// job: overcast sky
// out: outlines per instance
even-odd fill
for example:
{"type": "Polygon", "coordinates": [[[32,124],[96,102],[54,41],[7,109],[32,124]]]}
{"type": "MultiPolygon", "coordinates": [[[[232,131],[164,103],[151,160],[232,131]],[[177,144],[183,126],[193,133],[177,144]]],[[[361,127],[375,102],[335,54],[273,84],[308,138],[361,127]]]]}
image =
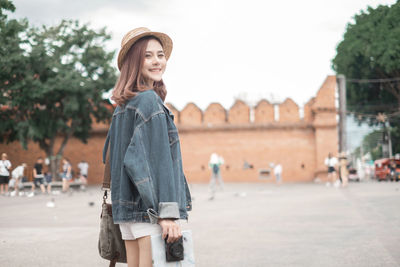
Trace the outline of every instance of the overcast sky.
{"type": "Polygon", "coordinates": [[[301,1],[221,0],[133,0],[129,1],[117,0],[88,0],[84,1],[68,0],[14,0],[17,9],[13,17],[27,17],[32,24],[38,25],[42,24],[53,25],[59,23],[61,19],[78,19],[83,22],[89,22],[95,30],[106,26],[114,39],[107,44],[107,49],[117,50],[113,64],[116,68],[116,59],[122,37],[127,31],[144,25],[152,30],[165,32],[173,39],[174,47],[164,78],[168,92],[167,101],[172,103],[180,110],[189,102],[194,102],[203,110],[212,102],[219,102],[227,109],[233,104],[235,97],[245,97],[253,104],[263,97],[273,101],[282,101],[289,96],[301,106],[314,96],[327,75],[332,75],[331,60],[335,55],[336,46],[341,40],[347,24],[355,14],[369,6],[387,5],[394,4],[395,0],[390,1],[378,0],[338,0],[332,1],[310,0],[301,1]]]}

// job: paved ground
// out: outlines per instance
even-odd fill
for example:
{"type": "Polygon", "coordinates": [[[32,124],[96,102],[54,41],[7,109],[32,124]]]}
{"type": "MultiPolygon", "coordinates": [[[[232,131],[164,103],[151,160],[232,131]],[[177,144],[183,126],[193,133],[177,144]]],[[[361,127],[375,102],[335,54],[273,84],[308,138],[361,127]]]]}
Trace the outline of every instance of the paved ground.
{"type": "MultiPolygon", "coordinates": [[[[214,201],[209,201],[206,185],[193,185],[194,209],[191,213],[188,226],[193,230],[197,267],[230,266],[353,266],[400,266],[400,183],[372,183],[352,183],[348,189],[328,188],[321,184],[293,184],[277,186],[269,184],[227,184],[223,192],[218,192],[214,201]]],[[[97,255],[97,241],[101,195],[100,189],[94,187],[85,192],[77,192],[72,195],[36,196],[32,198],[22,197],[0,197],[0,266],[58,266],[109,266],[97,255]],[[53,197],[56,207],[50,208],[45,205],[53,197]],[[90,206],[88,202],[94,202],[95,206],[90,206]]]]}

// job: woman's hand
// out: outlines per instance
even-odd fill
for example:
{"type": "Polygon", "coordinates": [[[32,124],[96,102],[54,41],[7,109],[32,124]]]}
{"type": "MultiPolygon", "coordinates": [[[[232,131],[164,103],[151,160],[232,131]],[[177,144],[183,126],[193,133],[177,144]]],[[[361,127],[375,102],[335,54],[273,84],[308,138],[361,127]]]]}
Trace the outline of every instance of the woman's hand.
{"type": "Polygon", "coordinates": [[[168,243],[172,243],[176,241],[182,236],[181,229],[180,225],[175,222],[174,220],[166,219],[159,219],[158,223],[161,227],[162,229],[162,239],[166,240],[165,239],[168,234],[168,238],[167,241],[168,243]]]}

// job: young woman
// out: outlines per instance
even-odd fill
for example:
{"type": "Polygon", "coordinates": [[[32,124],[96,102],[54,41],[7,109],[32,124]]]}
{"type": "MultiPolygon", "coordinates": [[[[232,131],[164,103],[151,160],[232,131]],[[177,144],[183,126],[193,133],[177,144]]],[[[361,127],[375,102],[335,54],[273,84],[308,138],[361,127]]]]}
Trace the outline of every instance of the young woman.
{"type": "Polygon", "coordinates": [[[3,193],[8,194],[8,186],[10,173],[11,167],[12,166],[10,160],[9,162],[8,157],[6,153],[2,153],[1,157],[0,166],[0,193],[1,195],[5,194],[3,193]]]}
{"type": "Polygon", "coordinates": [[[103,163],[109,152],[111,173],[111,193],[113,218],[114,222],[120,225],[122,237],[125,241],[128,263],[129,267],[145,267],[152,266],[150,235],[161,234],[163,239],[167,238],[167,242],[174,242],[181,237],[179,219],[188,219],[187,211],[191,209],[191,198],[186,179],[183,172],[179,138],[173,115],[164,104],[166,91],[162,76],[166,68],[166,64],[172,50],[172,40],[164,33],[151,32],[148,28],[138,28],[129,32],[124,36],[118,58],[118,66],[121,73],[113,90],[112,98],[117,104],[103,150],[103,163]]]}
{"type": "Polygon", "coordinates": [[[333,186],[334,185],[336,184],[336,166],[338,162],[336,157],[333,157],[331,153],[328,153],[328,156],[325,160],[325,164],[328,168],[328,174],[327,179],[328,177],[328,182],[325,184],[328,186],[332,185],[329,183],[331,182],[333,186]]]}
{"type": "Polygon", "coordinates": [[[63,160],[63,164],[62,181],[62,192],[65,193],[69,190],[69,182],[72,178],[72,166],[69,160],[70,159],[64,158],[63,160]]]}

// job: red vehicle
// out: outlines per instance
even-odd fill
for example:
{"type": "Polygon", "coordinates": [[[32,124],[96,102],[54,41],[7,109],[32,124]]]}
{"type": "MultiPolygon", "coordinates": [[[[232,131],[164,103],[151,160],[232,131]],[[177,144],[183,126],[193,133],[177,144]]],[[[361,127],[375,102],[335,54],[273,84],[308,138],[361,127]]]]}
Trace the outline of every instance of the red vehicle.
{"type": "Polygon", "coordinates": [[[396,159],[382,158],[384,159],[375,160],[374,164],[375,166],[375,177],[378,181],[387,180],[394,180],[398,181],[400,178],[400,159],[396,159]],[[392,169],[391,171],[390,165],[392,165],[392,169]]]}

